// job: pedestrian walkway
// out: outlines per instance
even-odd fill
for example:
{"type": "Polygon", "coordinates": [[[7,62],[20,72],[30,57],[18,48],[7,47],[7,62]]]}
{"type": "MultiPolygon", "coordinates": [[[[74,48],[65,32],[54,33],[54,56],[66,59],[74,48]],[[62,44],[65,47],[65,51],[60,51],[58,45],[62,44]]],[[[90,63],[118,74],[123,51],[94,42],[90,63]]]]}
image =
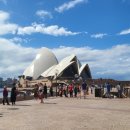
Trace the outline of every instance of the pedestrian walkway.
{"type": "Polygon", "coordinates": [[[0,130],[129,130],[130,128],[130,99],[108,99],[96,98],[90,97],[86,99],[69,98],[65,98],[53,97],[55,98],[50,98],[46,99],[44,104],[41,104],[40,101],[33,100],[23,101],[16,102],[17,106],[9,106],[0,104],[0,130]]]}

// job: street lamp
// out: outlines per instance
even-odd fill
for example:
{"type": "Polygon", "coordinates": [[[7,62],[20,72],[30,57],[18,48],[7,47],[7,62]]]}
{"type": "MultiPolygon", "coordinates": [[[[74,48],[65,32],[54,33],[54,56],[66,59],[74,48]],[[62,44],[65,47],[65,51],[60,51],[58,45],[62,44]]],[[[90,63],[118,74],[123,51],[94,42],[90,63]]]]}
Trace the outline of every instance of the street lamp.
{"type": "Polygon", "coordinates": [[[56,98],[57,96],[57,76],[59,71],[57,69],[55,70],[55,74],[56,86],[56,98]]]}
{"type": "Polygon", "coordinates": [[[76,83],[81,84],[82,81],[82,77],[77,74],[74,75],[75,79],[75,83],[78,84],[76,83]]]}
{"type": "Polygon", "coordinates": [[[79,76],[80,75],[76,74],[75,73],[74,78],[75,83],[77,83],[77,81],[79,77],[79,76]]]}
{"type": "Polygon", "coordinates": [[[80,75],[76,74],[74,75],[75,79],[78,79],[80,77],[78,76],[80,75]]]}

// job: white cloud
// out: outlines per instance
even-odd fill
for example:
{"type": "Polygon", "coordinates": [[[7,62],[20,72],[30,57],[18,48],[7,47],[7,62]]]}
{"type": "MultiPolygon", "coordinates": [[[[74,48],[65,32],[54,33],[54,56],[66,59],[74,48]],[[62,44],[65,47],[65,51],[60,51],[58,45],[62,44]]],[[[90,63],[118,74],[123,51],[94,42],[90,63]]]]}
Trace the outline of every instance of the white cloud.
{"type": "Polygon", "coordinates": [[[124,30],[119,33],[119,35],[125,35],[130,34],[130,28],[125,30],[124,30]]]}
{"type": "MultiPolygon", "coordinates": [[[[92,76],[95,78],[101,78],[99,77],[106,78],[113,78],[123,80],[130,80],[130,45],[124,44],[122,45],[118,45],[111,48],[102,50],[90,48],[91,47],[82,47],[78,48],[74,47],[67,47],[63,46],[58,48],[53,48],[52,50],[58,58],[60,60],[65,57],[71,54],[76,54],[79,59],[82,63],[88,63],[92,72],[92,76]]],[[[40,48],[36,49],[31,47],[23,47],[18,41],[17,43],[9,40],[0,38],[0,77],[17,77],[17,76],[22,74],[24,70],[32,61],[35,57],[36,53],[38,52],[40,48]]]]}
{"type": "Polygon", "coordinates": [[[57,36],[63,36],[76,35],[80,33],[78,32],[74,32],[70,31],[66,28],[62,27],[57,26],[59,25],[54,25],[46,26],[43,24],[32,23],[32,25],[23,27],[19,25],[12,23],[9,22],[10,14],[6,12],[2,11],[0,11],[0,35],[13,34],[24,35],[26,34],[31,35],[33,33],[40,33],[48,35],[57,36]]]}
{"type": "Polygon", "coordinates": [[[107,78],[113,78],[123,80],[130,80],[130,74],[129,76],[130,70],[130,45],[124,44],[122,45],[118,45],[108,49],[101,50],[97,49],[93,49],[88,47],[74,48],[76,47],[65,47],[63,46],[59,48],[54,48],[53,51],[55,53],[59,60],[60,60],[66,56],[67,56],[74,53],[75,54],[76,54],[82,63],[88,63],[92,72],[92,76],[95,78],[102,78],[100,77],[107,78]],[[63,53],[64,52],[66,53],[63,53]]]}
{"type": "Polygon", "coordinates": [[[24,39],[19,37],[15,37],[11,39],[8,39],[12,42],[17,43],[26,43],[30,40],[26,39],[24,39]]]}
{"type": "Polygon", "coordinates": [[[61,13],[65,11],[75,7],[76,5],[86,2],[88,2],[88,0],[73,0],[71,1],[70,1],[66,3],[65,3],[62,5],[56,8],[55,7],[55,11],[59,12],[60,13],[61,13]]]}
{"type": "Polygon", "coordinates": [[[84,32],[84,34],[88,34],[88,32],[84,32]]]}
{"type": "Polygon", "coordinates": [[[0,35],[10,34],[8,33],[12,34],[15,34],[18,27],[16,24],[0,24],[0,35]]]}
{"type": "Polygon", "coordinates": [[[43,24],[37,24],[35,23],[30,26],[25,27],[21,27],[18,29],[18,33],[19,35],[23,35],[28,34],[29,35],[33,33],[39,33],[51,35],[56,36],[66,36],[80,34],[77,32],[73,32],[69,31],[65,28],[64,27],[60,27],[57,25],[46,26],[43,24]]]}
{"type": "Polygon", "coordinates": [[[104,33],[96,33],[98,34],[93,34],[92,33],[91,38],[97,38],[95,39],[99,38],[101,39],[108,34],[104,33]]]}
{"type": "Polygon", "coordinates": [[[38,10],[36,13],[36,15],[43,19],[44,20],[46,18],[52,18],[52,14],[50,12],[43,10],[38,10]]]}
{"type": "Polygon", "coordinates": [[[0,11],[0,35],[3,35],[11,33],[11,34],[15,34],[18,27],[18,25],[17,24],[9,23],[8,21],[10,17],[9,13],[2,11],[0,11]]]}
{"type": "Polygon", "coordinates": [[[0,0],[0,2],[5,3],[3,4],[7,4],[7,0],[0,0]]]}
{"type": "Polygon", "coordinates": [[[5,38],[0,38],[0,60],[1,58],[0,63],[0,77],[14,77],[14,76],[16,77],[21,74],[22,74],[24,69],[30,64],[30,61],[32,61],[36,54],[38,50],[39,49],[35,49],[30,47],[24,47],[19,44],[19,43],[18,41],[16,45],[16,41],[14,44],[11,40],[3,39],[5,38]]]}
{"type": "Polygon", "coordinates": [[[0,23],[4,23],[7,19],[8,20],[10,16],[9,13],[5,12],[1,10],[0,11],[0,23]]]}

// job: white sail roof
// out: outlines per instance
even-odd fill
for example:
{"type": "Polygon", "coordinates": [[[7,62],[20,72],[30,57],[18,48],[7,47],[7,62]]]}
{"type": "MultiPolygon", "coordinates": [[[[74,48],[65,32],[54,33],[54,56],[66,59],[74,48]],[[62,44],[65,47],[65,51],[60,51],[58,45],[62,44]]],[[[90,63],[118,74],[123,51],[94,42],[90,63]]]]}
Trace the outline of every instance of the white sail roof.
{"type": "Polygon", "coordinates": [[[84,64],[80,67],[79,71],[79,75],[81,75],[81,74],[87,65],[88,64],[84,64]]]}
{"type": "Polygon", "coordinates": [[[24,70],[23,75],[31,77],[33,77],[34,69],[34,64],[33,62],[30,66],[29,64],[29,68],[28,66],[25,71],[24,70]]]}
{"type": "Polygon", "coordinates": [[[57,78],[60,74],[61,76],[61,74],[67,67],[71,65],[75,62],[76,64],[76,61],[71,61],[77,56],[74,55],[70,55],[72,56],[69,56],[60,61],[60,63],[51,67],[41,74],[41,76],[46,77],[55,76],[56,74],[57,71],[57,78]]]}
{"type": "Polygon", "coordinates": [[[87,70],[88,70],[91,76],[91,74],[89,68],[87,64],[81,65],[80,61],[77,58],[74,54],[73,54],[65,58],[59,62],[59,65],[58,62],[55,56],[50,50],[46,48],[42,48],[38,54],[37,53],[36,57],[29,67],[24,71],[23,75],[25,75],[25,77],[29,76],[34,78],[32,79],[36,79],[40,76],[45,77],[51,77],[56,78],[55,76],[59,77],[62,76],[62,75],[65,71],[66,70],[67,74],[68,72],[67,67],[69,70],[69,71],[71,74],[78,74],[80,76],[81,74],[85,69],[87,67],[86,71],[87,70]],[[71,73],[70,71],[72,71],[72,73],[71,73]],[[69,69],[68,67],[70,67],[69,69]]]}
{"type": "Polygon", "coordinates": [[[91,74],[88,64],[84,64],[80,67],[79,72],[79,76],[81,76],[82,72],[85,71],[85,67],[88,73],[89,71],[89,73],[91,79],[91,74]]]}
{"type": "Polygon", "coordinates": [[[58,64],[57,58],[55,56],[50,50],[46,48],[42,48],[38,54],[37,53],[36,57],[30,66],[24,71],[23,75],[27,76],[31,76],[34,78],[32,79],[37,79],[41,74],[41,73],[45,71],[52,66],[58,64]]]}

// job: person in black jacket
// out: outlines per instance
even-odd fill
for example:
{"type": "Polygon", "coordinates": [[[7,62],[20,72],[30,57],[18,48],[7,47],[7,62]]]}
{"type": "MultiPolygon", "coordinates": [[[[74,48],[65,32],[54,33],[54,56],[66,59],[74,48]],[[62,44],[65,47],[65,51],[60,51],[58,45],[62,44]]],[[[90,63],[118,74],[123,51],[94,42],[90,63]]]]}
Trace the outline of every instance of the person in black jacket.
{"type": "Polygon", "coordinates": [[[14,86],[11,91],[11,99],[12,105],[15,105],[16,99],[17,94],[16,87],[14,86]]]}
{"type": "Polygon", "coordinates": [[[44,97],[47,98],[47,87],[45,82],[44,88],[44,92],[42,93],[44,93],[44,97]]]}
{"type": "Polygon", "coordinates": [[[50,91],[50,96],[53,96],[53,87],[51,85],[50,88],[49,93],[50,91]]]}

